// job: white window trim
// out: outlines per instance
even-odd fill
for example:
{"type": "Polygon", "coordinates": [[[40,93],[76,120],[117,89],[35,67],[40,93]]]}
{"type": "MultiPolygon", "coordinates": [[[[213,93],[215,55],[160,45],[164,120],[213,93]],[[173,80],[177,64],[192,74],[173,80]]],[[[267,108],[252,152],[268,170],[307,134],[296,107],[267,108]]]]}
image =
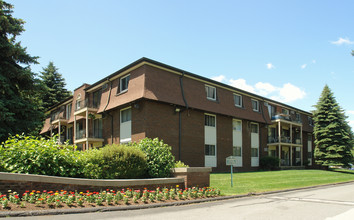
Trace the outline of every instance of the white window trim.
{"type": "MultiPolygon", "coordinates": [[[[257,125],[257,134],[259,134],[259,125],[260,124],[256,123],[251,122],[250,125],[251,123],[251,127],[252,129],[252,124],[255,125],[257,125]]],[[[252,134],[252,130],[251,128],[251,132],[252,134]]]]}
{"type": "Polygon", "coordinates": [[[257,109],[254,109],[253,107],[253,103],[250,104],[252,104],[252,107],[253,111],[258,112],[259,112],[260,105],[259,107],[260,104],[259,101],[255,99],[251,99],[251,102],[253,102],[253,101],[257,102],[257,109]]]}
{"type": "MultiPolygon", "coordinates": [[[[242,107],[243,102],[243,98],[242,95],[234,93],[233,95],[235,96],[239,96],[240,98],[240,105],[237,105],[236,102],[235,104],[234,102],[235,106],[240,107],[242,107]]],[[[234,97],[234,101],[235,103],[235,98],[234,97]]]]}
{"type": "Polygon", "coordinates": [[[217,90],[216,92],[216,87],[208,85],[205,85],[205,89],[206,87],[213,88],[215,91],[215,97],[214,98],[208,97],[208,93],[206,91],[206,96],[208,100],[216,101],[217,93],[216,94],[217,90]]]}
{"type": "MultiPolygon", "coordinates": [[[[127,87],[125,90],[121,90],[122,86],[122,80],[128,77],[130,77],[130,74],[128,74],[124,76],[119,79],[119,90],[118,88],[119,93],[123,93],[129,90],[128,89],[129,81],[127,87]]],[[[130,82],[130,79],[129,80],[130,82]]]]}

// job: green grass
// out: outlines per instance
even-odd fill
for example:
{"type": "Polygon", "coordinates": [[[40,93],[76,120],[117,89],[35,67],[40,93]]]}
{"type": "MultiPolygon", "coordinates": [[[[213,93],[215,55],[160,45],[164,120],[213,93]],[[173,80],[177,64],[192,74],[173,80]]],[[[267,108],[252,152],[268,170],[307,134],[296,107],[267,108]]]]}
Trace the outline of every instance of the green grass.
{"type": "Polygon", "coordinates": [[[210,175],[210,186],[215,187],[220,189],[223,195],[232,195],[254,193],[295,188],[341,182],[354,180],[354,172],[349,171],[341,172],[318,170],[283,170],[281,171],[269,171],[257,172],[235,173],[233,175],[233,187],[231,187],[231,177],[230,173],[215,173],[210,175]]]}

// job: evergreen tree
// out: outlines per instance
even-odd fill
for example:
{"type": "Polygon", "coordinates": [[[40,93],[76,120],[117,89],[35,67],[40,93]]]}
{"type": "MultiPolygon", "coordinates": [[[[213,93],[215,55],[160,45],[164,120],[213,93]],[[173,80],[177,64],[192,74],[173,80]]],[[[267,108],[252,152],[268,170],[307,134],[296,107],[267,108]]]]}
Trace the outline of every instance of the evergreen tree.
{"type": "Polygon", "coordinates": [[[342,166],[346,167],[352,160],[353,156],[351,152],[352,146],[351,133],[348,133],[350,129],[343,111],[337,102],[333,94],[327,85],[326,85],[323,90],[316,107],[314,114],[315,128],[314,126],[315,144],[316,145],[314,155],[317,164],[327,168],[330,166],[342,166]]]}
{"type": "Polygon", "coordinates": [[[54,66],[53,62],[49,62],[48,67],[44,68],[40,75],[44,89],[44,92],[42,96],[43,106],[45,110],[56,104],[69,97],[71,94],[65,87],[66,85],[65,80],[62,76],[58,71],[58,69],[54,66]]]}
{"type": "Polygon", "coordinates": [[[30,64],[35,64],[37,57],[30,56],[26,51],[26,49],[21,46],[20,42],[16,42],[16,37],[20,35],[24,30],[23,26],[24,22],[23,20],[12,17],[12,5],[0,0],[0,142],[6,140],[9,134],[27,133],[31,131],[32,132],[42,124],[41,113],[39,110],[40,106],[38,97],[39,83],[35,78],[35,74],[30,70],[30,64]]]}

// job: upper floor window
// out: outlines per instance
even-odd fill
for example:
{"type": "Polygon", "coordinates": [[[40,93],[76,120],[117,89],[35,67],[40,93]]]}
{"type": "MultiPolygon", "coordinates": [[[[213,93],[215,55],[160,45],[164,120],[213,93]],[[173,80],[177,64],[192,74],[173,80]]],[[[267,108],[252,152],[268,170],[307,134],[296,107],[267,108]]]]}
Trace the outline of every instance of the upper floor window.
{"type": "Polygon", "coordinates": [[[94,108],[98,108],[100,105],[101,98],[102,92],[102,90],[100,89],[94,92],[93,93],[93,106],[94,108]]]}
{"type": "Polygon", "coordinates": [[[287,115],[289,115],[289,110],[288,109],[284,109],[283,107],[282,112],[282,114],[287,115]]]}
{"type": "Polygon", "coordinates": [[[234,94],[234,100],[235,106],[240,107],[242,107],[242,96],[237,94],[234,94]]]}
{"type": "Polygon", "coordinates": [[[257,100],[252,99],[252,109],[255,111],[259,112],[259,101],[257,100]]]}
{"type": "Polygon", "coordinates": [[[72,104],[71,103],[67,105],[66,108],[66,119],[70,119],[71,115],[72,108],[72,104]]]}
{"type": "Polygon", "coordinates": [[[216,88],[208,85],[205,85],[205,87],[207,99],[212,100],[216,100],[216,88]]]}
{"type": "Polygon", "coordinates": [[[310,126],[314,126],[312,117],[308,116],[308,121],[310,126]]]}
{"type": "Polygon", "coordinates": [[[215,117],[216,116],[211,115],[207,115],[206,113],[205,118],[205,126],[215,127],[216,125],[215,120],[216,122],[215,117]]]}
{"type": "Polygon", "coordinates": [[[296,120],[297,122],[301,122],[301,118],[300,113],[296,113],[296,120]]]}
{"type": "Polygon", "coordinates": [[[270,118],[273,118],[271,117],[275,116],[276,112],[275,111],[275,106],[268,104],[268,110],[270,118]]]}
{"type": "Polygon", "coordinates": [[[77,100],[76,103],[76,110],[79,110],[81,107],[81,100],[77,100]]]}
{"type": "Polygon", "coordinates": [[[130,75],[125,75],[127,76],[124,76],[120,78],[119,91],[120,93],[124,92],[128,90],[128,86],[130,78],[130,75]]]}

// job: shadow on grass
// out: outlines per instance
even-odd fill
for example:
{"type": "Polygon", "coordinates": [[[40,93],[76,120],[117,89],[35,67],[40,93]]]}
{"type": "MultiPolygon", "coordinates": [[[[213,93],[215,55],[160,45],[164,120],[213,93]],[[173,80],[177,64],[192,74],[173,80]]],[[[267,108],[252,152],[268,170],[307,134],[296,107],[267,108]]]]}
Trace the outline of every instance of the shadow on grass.
{"type": "Polygon", "coordinates": [[[354,170],[342,169],[329,169],[328,171],[336,172],[341,173],[350,174],[354,175],[354,170]]]}

